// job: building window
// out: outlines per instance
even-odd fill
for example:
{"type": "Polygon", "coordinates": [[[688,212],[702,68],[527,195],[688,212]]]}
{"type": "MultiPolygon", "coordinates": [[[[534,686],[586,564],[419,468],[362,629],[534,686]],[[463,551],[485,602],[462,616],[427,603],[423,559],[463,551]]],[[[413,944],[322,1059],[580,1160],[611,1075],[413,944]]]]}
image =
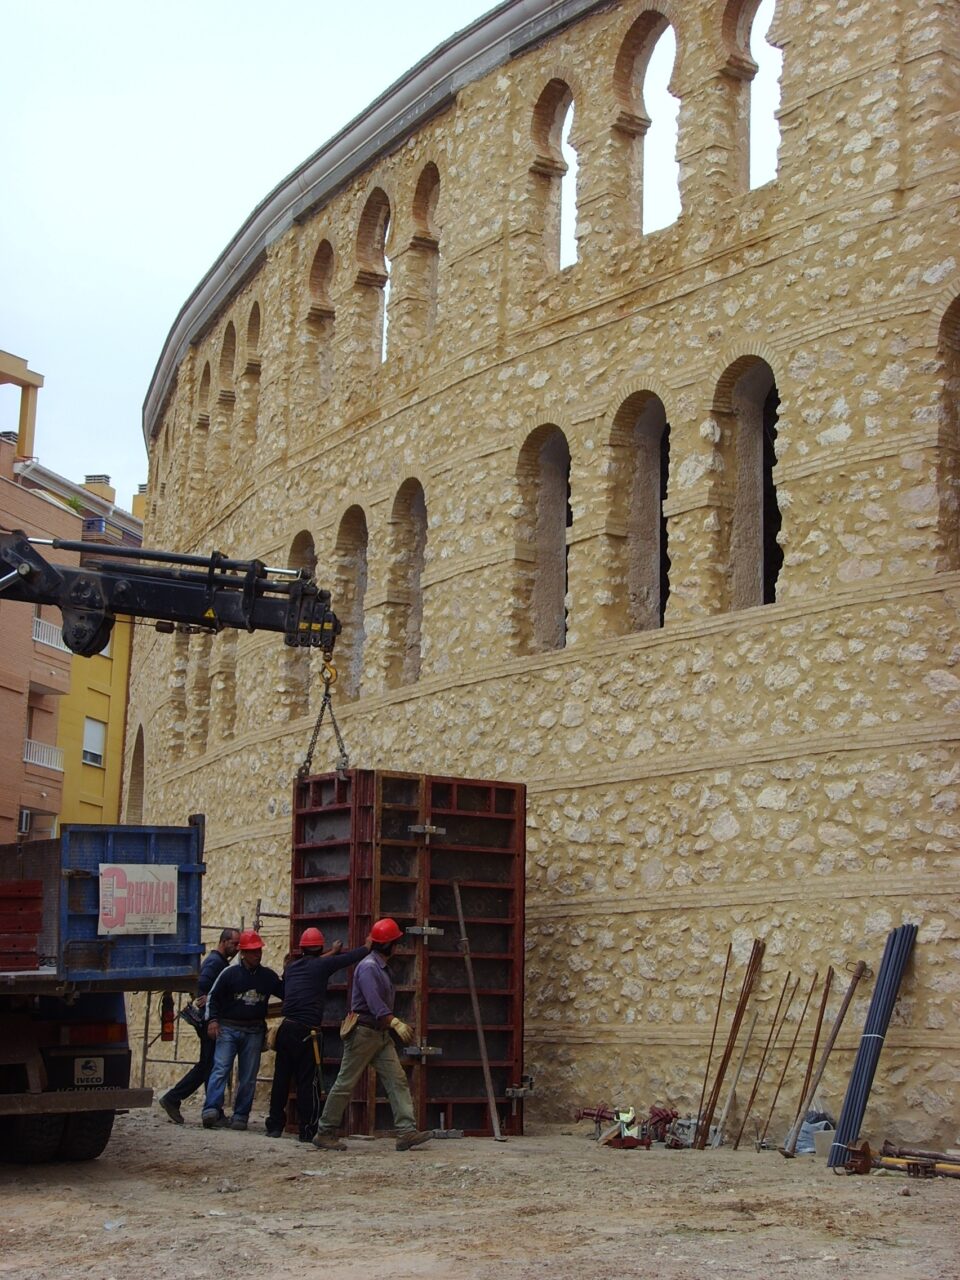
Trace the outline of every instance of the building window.
{"type": "Polygon", "coordinates": [[[537,101],[532,120],[532,134],[535,156],[531,169],[533,200],[542,237],[544,265],[552,273],[577,262],[576,235],[576,206],[577,160],[571,133],[574,127],[574,104],[570,87],[560,79],[553,79],[547,85],[537,101]]]}
{"type": "Polygon", "coordinates": [[[572,526],[570,495],[571,458],[566,436],[557,426],[545,425],[532,432],[521,450],[517,471],[520,502],[518,510],[516,602],[514,627],[520,654],[564,649],[567,634],[568,532],[572,526]]]}
{"type": "Polygon", "coordinates": [[[104,762],[106,735],[106,723],[85,717],[82,756],[83,763],[102,767],[104,762]]]}

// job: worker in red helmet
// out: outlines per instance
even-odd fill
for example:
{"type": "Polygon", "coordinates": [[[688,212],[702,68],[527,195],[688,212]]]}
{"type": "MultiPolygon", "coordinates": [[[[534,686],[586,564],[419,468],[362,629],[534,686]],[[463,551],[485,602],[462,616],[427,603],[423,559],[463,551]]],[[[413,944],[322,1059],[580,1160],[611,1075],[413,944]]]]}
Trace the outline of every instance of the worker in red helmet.
{"type": "Polygon", "coordinates": [[[239,1066],[233,1113],[229,1121],[230,1129],[246,1130],[253,1101],[266,1030],[266,1007],[271,996],[283,999],[283,982],[273,970],[262,965],[263,940],[254,929],[241,931],[237,946],[241,962],[223,970],[211,988],[207,999],[208,1035],[216,1041],[213,1067],[208,1081],[201,1122],[205,1128],[216,1128],[226,1123],[222,1108],[227,1081],[235,1060],[239,1066]]]}
{"type": "Polygon", "coordinates": [[[275,1046],[276,1055],[269,1113],[265,1124],[267,1136],[279,1138],[283,1134],[291,1080],[295,1081],[299,1136],[301,1142],[310,1142],[317,1131],[322,1089],[321,1069],[323,1050],[322,1027],[328,983],[333,974],[358,962],[369,954],[372,940],[369,936],[363,946],[344,951],[338,939],[324,955],[324,936],[317,927],[309,927],[302,932],[299,941],[300,957],[291,961],[284,970],[283,1020],[277,1031],[275,1046]]]}
{"type": "Polygon", "coordinates": [[[342,1151],[348,1149],[336,1136],[346,1107],[361,1076],[368,1066],[373,1067],[387,1095],[397,1132],[396,1150],[406,1151],[429,1140],[432,1131],[418,1131],[409,1086],[390,1032],[394,1032],[405,1045],[414,1040],[414,1029],[393,1014],[396,992],[387,966],[394,947],[403,934],[395,919],[383,918],[373,925],[370,936],[372,945],[370,954],[358,964],[353,977],[350,1012],[341,1031],[343,1050],[340,1070],[327,1098],[313,1142],[319,1149],[342,1151]]]}

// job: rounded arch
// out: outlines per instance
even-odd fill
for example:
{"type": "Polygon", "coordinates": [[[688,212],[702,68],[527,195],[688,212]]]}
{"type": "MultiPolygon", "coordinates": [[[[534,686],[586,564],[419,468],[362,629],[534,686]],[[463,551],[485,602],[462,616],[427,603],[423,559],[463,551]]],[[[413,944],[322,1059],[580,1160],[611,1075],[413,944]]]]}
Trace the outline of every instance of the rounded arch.
{"type": "Polygon", "coordinates": [[[261,332],[261,311],[259,302],[255,300],[252,305],[249,313],[246,331],[246,354],[248,362],[252,360],[259,361],[259,355],[261,332]]]}
{"type": "MultiPolygon", "coordinates": [[[[676,24],[661,8],[647,8],[633,21],[622,40],[614,63],[613,76],[614,95],[620,108],[649,124],[650,116],[644,100],[644,78],[651,54],[663,33],[671,26],[677,31],[676,24]]],[[[677,52],[670,89],[674,91],[673,80],[677,79],[677,68],[680,62],[680,39],[677,35],[677,52]]]]}
{"type": "Polygon", "coordinates": [[[565,79],[554,77],[545,86],[534,105],[531,121],[531,137],[539,159],[551,161],[559,173],[566,172],[567,165],[562,156],[561,137],[563,125],[569,109],[574,103],[574,92],[565,79]]]}
{"type": "Polygon", "coordinates": [[[335,556],[333,604],[343,628],[337,649],[338,667],[343,673],[342,688],[346,698],[357,698],[361,693],[364,652],[366,636],[364,605],[368,574],[368,527],[365,513],[361,505],[355,504],[347,508],[340,520],[335,543],[335,556]]]}
{"type": "Polygon", "coordinates": [[[730,608],[740,609],[773,602],[784,555],[779,541],[782,522],[775,482],[776,450],[779,397],[773,366],[760,355],[744,354],[735,358],[719,376],[714,395],[714,413],[721,427],[721,450],[725,457],[734,493],[733,511],[729,534],[730,608]]]}
{"type": "Polygon", "coordinates": [[[664,623],[669,593],[668,531],[665,510],[669,482],[670,428],[665,406],[660,396],[648,388],[631,392],[620,404],[613,417],[608,443],[608,526],[612,542],[610,550],[610,573],[612,594],[620,606],[614,610],[615,625],[622,631],[643,631],[657,628],[664,623]]]}
{"type": "Polygon", "coordinates": [[[209,402],[211,382],[212,381],[210,364],[208,360],[204,365],[199,384],[197,395],[197,411],[201,414],[207,413],[209,408],[209,402]]]}
{"type": "Polygon", "coordinates": [[[536,652],[563,648],[566,642],[568,571],[567,531],[573,524],[571,500],[571,455],[566,434],[554,423],[539,425],[530,433],[519,451],[516,474],[519,493],[517,543],[518,549],[514,628],[520,652],[536,652]]]}
{"type": "Polygon", "coordinates": [[[422,630],[423,610],[422,581],[427,545],[427,514],[425,493],[421,483],[416,477],[409,477],[401,485],[394,499],[390,519],[390,561],[388,598],[385,626],[388,642],[388,653],[386,674],[388,687],[395,688],[415,682],[420,677],[422,658],[422,630]]]}
{"type": "Polygon", "coordinates": [[[292,540],[287,558],[287,568],[305,570],[312,576],[315,574],[318,559],[313,536],[308,530],[300,530],[292,540]]]}
{"type": "Polygon", "coordinates": [[[441,185],[440,173],[436,164],[431,160],[426,163],[419,176],[414,193],[412,209],[415,234],[420,237],[439,242],[440,230],[438,219],[438,209],[441,185]]]}
{"type": "Polygon", "coordinates": [[[141,723],[137,728],[131,760],[127,789],[125,814],[127,823],[135,825],[142,824],[144,815],[145,773],[145,748],[143,727],[141,723]]]}
{"type": "Polygon", "coordinates": [[[387,271],[387,247],[391,225],[391,203],[383,187],[375,186],[367,197],[358,222],[356,245],[358,267],[384,276],[387,271]]]}
{"type": "Polygon", "coordinates": [[[234,378],[237,346],[236,331],[233,322],[229,321],[226,326],[221,346],[219,364],[219,386],[221,390],[230,389],[234,378]]]}
{"type": "Polygon", "coordinates": [[[335,254],[330,239],[324,238],[318,244],[312,259],[308,283],[310,303],[327,308],[331,306],[332,291],[335,269],[335,254]]]}
{"type": "Polygon", "coordinates": [[[762,0],[726,0],[715,45],[719,66],[739,79],[752,80],[759,68],[750,51],[751,29],[762,0]]]}

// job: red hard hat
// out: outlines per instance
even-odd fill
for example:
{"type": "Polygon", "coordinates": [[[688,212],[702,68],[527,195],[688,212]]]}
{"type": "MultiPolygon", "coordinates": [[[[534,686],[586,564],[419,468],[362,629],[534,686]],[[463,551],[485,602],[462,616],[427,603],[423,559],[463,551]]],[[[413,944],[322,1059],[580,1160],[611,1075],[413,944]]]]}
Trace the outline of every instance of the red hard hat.
{"type": "Polygon", "coordinates": [[[241,932],[238,943],[238,950],[243,951],[262,950],[264,944],[259,934],[254,929],[246,929],[241,932]]]}
{"type": "Polygon", "coordinates": [[[324,944],[324,937],[321,931],[315,927],[309,927],[302,932],[299,941],[300,948],[322,948],[324,944]]]}
{"type": "Polygon", "coordinates": [[[392,942],[403,936],[403,932],[393,918],[384,918],[374,923],[371,930],[371,936],[373,941],[384,944],[392,942]]]}

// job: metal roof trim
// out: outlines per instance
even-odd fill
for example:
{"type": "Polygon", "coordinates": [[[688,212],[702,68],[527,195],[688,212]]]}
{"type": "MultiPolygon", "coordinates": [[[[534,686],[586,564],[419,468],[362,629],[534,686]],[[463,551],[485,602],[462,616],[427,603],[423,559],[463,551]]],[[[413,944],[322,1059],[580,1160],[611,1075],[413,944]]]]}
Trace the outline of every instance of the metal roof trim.
{"type": "Polygon", "coordinates": [[[605,6],[611,0],[507,0],[441,44],[386,90],[372,104],[277,185],[253,211],[187,299],[170,330],[151,379],[143,407],[143,434],[148,447],[173,385],[176,371],[189,346],[199,341],[217,314],[260,266],[271,243],[331,197],[378,156],[387,153],[454,100],[458,90],[592,11],[605,6]]]}

